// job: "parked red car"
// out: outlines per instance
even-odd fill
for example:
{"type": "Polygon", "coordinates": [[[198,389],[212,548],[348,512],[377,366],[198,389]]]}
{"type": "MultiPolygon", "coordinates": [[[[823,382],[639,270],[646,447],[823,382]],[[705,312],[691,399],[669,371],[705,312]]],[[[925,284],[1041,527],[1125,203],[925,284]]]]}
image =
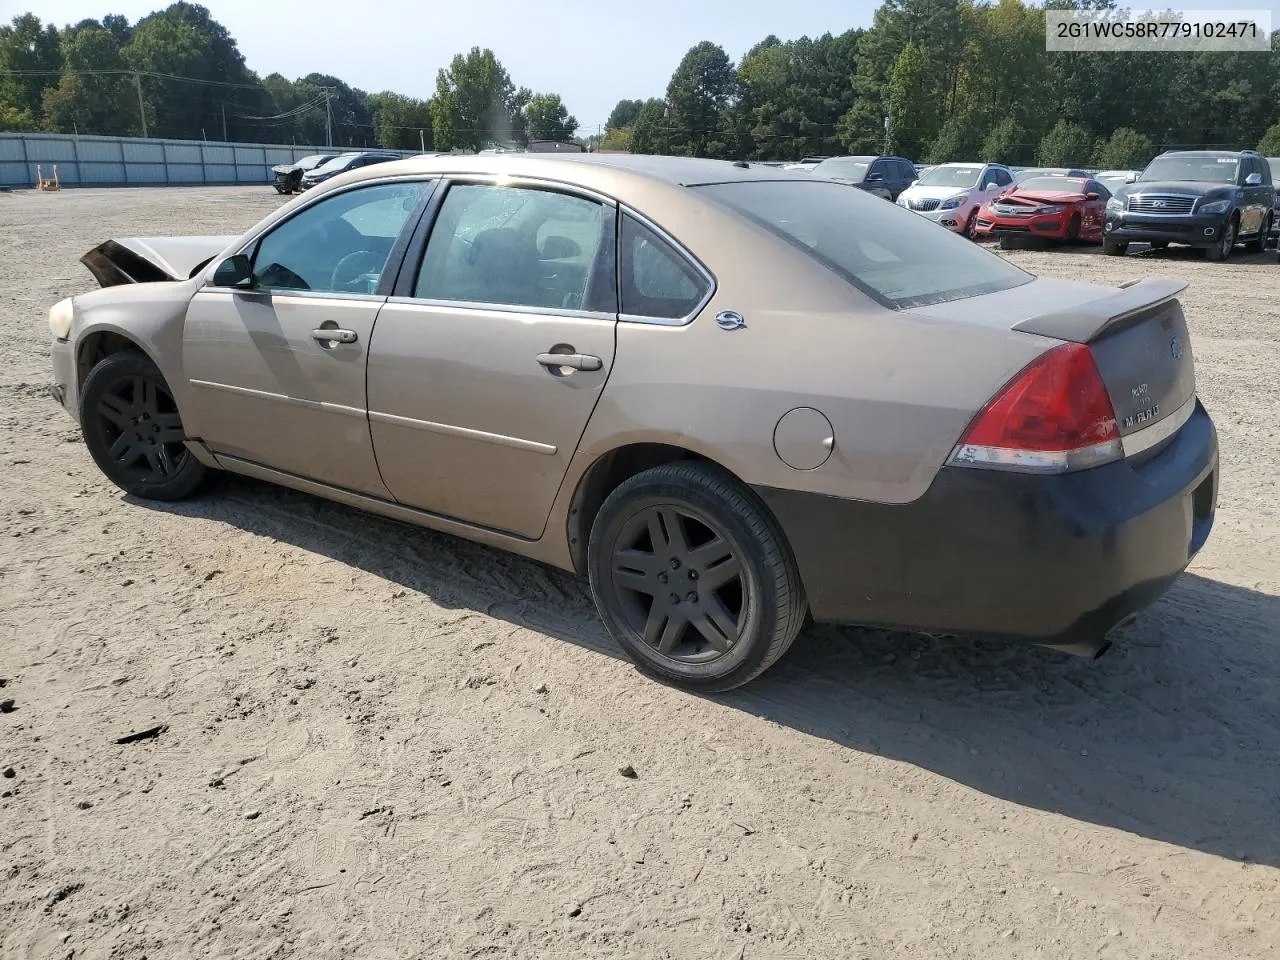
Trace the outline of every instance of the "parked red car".
{"type": "Polygon", "coordinates": [[[1043,176],[1026,179],[979,210],[976,231],[977,237],[999,237],[1002,248],[1007,249],[1020,239],[1035,237],[1071,242],[1102,243],[1106,202],[1112,196],[1104,185],[1091,178],[1059,176],[1043,176]]]}

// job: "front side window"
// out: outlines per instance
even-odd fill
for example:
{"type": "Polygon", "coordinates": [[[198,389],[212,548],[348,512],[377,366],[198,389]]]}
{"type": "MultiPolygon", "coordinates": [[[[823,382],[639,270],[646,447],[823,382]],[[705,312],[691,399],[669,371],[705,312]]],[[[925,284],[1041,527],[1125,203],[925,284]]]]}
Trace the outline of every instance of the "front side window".
{"type": "Polygon", "coordinates": [[[688,260],[655,232],[631,216],[623,216],[620,235],[621,281],[621,313],[628,316],[670,320],[678,320],[691,317],[705,298],[710,288],[709,281],[688,260]]]}
{"type": "Polygon", "coordinates": [[[394,243],[428,188],[424,181],[372,185],[344,191],[312,205],[267,234],[259,243],[253,261],[253,287],[260,289],[374,294],[394,243]]]}
{"type": "Polygon", "coordinates": [[[451,185],[434,225],[414,288],[415,298],[532,307],[617,312],[613,275],[614,209],[592,199],[546,190],[505,185],[464,183],[451,185]]]}
{"type": "Polygon", "coordinates": [[[863,192],[820,181],[739,181],[691,188],[789,242],[888,307],[902,308],[945,302],[1016,287],[1032,280],[1031,276],[972,243],[894,204],[883,203],[863,192]]]}
{"type": "Polygon", "coordinates": [[[872,158],[860,157],[837,157],[824,160],[813,166],[812,172],[816,175],[832,179],[858,183],[864,180],[871,162],[872,158]]]}

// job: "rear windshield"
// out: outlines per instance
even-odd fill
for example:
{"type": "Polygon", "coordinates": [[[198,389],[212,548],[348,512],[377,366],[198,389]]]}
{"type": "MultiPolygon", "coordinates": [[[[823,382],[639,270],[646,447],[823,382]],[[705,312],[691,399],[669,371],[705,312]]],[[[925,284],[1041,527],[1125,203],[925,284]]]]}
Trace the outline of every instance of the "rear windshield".
{"type": "Polygon", "coordinates": [[[1031,281],[1031,276],[956,234],[893,203],[838,183],[815,181],[741,181],[692,187],[702,195],[739,213],[804,251],[888,307],[903,308],[945,302],[1007,289],[1031,281]]]}

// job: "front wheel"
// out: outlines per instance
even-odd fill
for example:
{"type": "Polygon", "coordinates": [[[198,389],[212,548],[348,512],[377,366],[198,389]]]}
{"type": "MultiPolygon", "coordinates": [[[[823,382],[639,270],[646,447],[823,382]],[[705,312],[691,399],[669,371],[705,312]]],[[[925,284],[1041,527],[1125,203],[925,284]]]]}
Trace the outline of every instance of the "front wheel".
{"type": "Polygon", "coordinates": [[[1223,227],[1220,240],[1206,250],[1206,257],[1212,261],[1226,261],[1231,254],[1235,244],[1237,228],[1236,221],[1234,217],[1223,227]]]}
{"type": "Polygon", "coordinates": [[[1121,256],[1126,253],[1128,246],[1127,242],[1122,242],[1104,238],[1103,243],[1103,251],[1104,255],[1113,256],[1121,256]]]}
{"type": "Polygon", "coordinates": [[[808,608],[794,559],[777,523],[749,489],[717,467],[695,461],[681,461],[648,469],[626,480],[607,497],[593,523],[588,550],[588,571],[593,596],[604,624],[642,673],[699,692],[720,692],[743,685],[767,669],[791,646],[808,608]]]}
{"type": "Polygon", "coordinates": [[[143,498],[167,501],[183,499],[194,493],[206,476],[206,469],[184,445],[185,433],[174,399],[160,372],[144,354],[130,350],[112,354],[97,364],[87,376],[81,398],[80,419],[85,442],[93,459],[108,478],[127,493],[143,498]]]}
{"type": "Polygon", "coordinates": [[[1079,242],[1079,238],[1081,221],[1079,214],[1073,214],[1070,219],[1067,228],[1065,240],[1067,244],[1073,245],[1079,242]]]}

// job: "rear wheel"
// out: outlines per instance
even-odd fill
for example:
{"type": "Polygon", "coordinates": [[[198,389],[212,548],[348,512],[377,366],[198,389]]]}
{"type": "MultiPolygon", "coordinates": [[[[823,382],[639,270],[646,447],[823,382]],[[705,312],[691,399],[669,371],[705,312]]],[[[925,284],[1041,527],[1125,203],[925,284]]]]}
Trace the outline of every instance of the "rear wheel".
{"type": "Polygon", "coordinates": [[[1113,256],[1120,256],[1126,253],[1128,246],[1128,242],[1122,242],[1104,238],[1103,243],[1103,251],[1104,255],[1113,256]]]}
{"type": "Polygon", "coordinates": [[[1245,245],[1247,251],[1251,253],[1261,253],[1265,248],[1270,231],[1271,221],[1271,217],[1269,213],[1264,219],[1255,238],[1245,245]]]}
{"type": "Polygon", "coordinates": [[[808,610],[796,566],[780,528],[752,492],[719,468],[699,462],[681,461],[646,470],[625,481],[607,497],[592,525],[588,554],[590,585],[602,620],[628,656],[641,671],[660,680],[703,692],[726,691],[748,682],[772,665],[791,645],[808,610]]]}
{"type": "Polygon", "coordinates": [[[96,365],[86,379],[81,399],[81,425],[87,448],[104,474],[120,488],[135,496],[158,500],[180,500],[193,494],[208,472],[184,445],[185,433],[174,399],[158,369],[144,354],[131,350],[112,354],[96,365]]]}
{"type": "Polygon", "coordinates": [[[1206,250],[1206,255],[1209,260],[1216,261],[1224,261],[1228,259],[1234,247],[1237,233],[1237,220],[1233,216],[1222,229],[1220,240],[1206,250]]]}

